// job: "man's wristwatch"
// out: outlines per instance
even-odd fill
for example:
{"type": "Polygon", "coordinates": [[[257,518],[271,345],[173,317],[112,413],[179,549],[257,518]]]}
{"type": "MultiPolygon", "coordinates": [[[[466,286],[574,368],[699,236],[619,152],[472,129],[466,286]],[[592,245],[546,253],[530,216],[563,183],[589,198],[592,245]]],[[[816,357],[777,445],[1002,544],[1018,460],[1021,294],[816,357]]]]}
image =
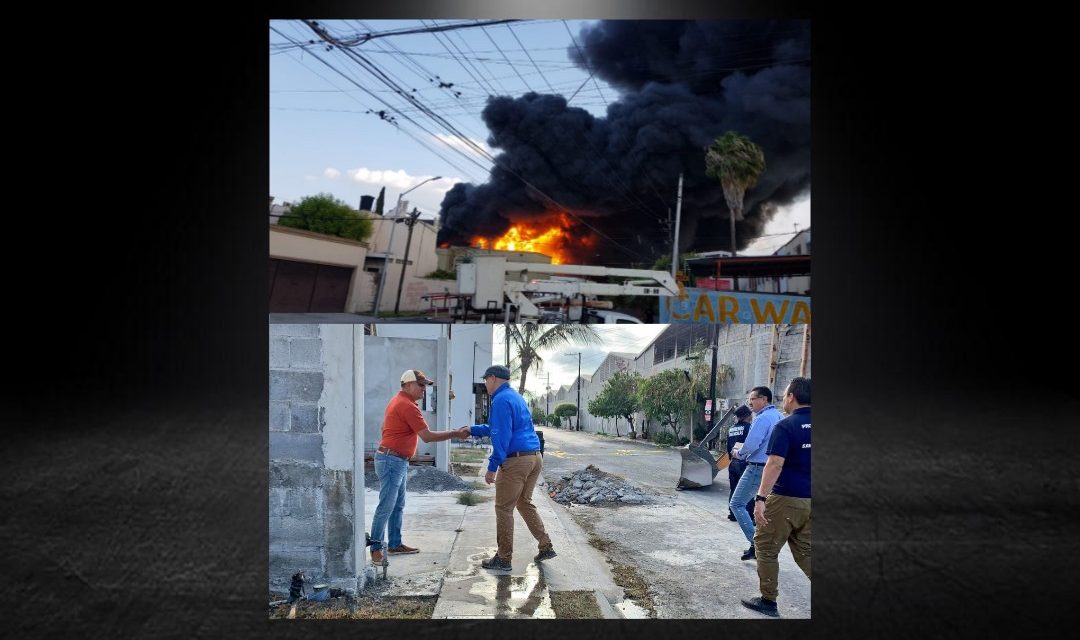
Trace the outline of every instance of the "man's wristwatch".
{"type": "Polygon", "coordinates": [[[767,497],[765,496],[759,495],[755,495],[755,501],[765,502],[767,501],[767,497]]]}

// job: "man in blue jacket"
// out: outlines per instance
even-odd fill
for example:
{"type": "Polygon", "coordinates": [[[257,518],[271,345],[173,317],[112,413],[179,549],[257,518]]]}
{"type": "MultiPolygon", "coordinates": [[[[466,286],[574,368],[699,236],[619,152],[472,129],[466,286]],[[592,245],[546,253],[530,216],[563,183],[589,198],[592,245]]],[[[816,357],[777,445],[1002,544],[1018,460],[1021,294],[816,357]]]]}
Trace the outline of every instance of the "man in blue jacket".
{"type": "Polygon", "coordinates": [[[757,386],[750,390],[747,403],[754,414],[750,429],[741,448],[733,450],[731,459],[744,461],[748,464],[729,500],[729,509],[735,515],[739,525],[750,545],[749,549],[742,554],[741,559],[746,560],[756,558],[754,542],[754,523],[746,508],[746,504],[752,501],[760,483],[764,466],[768,457],[766,451],[773,428],[783,417],[772,403],[773,395],[767,386],[757,386]]]}
{"type": "Polygon", "coordinates": [[[461,428],[462,435],[489,436],[493,447],[484,481],[494,483],[496,490],[495,504],[498,548],[495,556],[482,562],[483,569],[510,571],[513,550],[514,508],[518,510],[532,534],[538,540],[539,554],[533,559],[538,562],[556,556],[549,536],[531,498],[543,466],[539,439],[534,429],[529,409],[524,399],[509,386],[510,371],[506,366],[494,365],[486,370],[482,378],[490,398],[489,424],[461,428]]]}

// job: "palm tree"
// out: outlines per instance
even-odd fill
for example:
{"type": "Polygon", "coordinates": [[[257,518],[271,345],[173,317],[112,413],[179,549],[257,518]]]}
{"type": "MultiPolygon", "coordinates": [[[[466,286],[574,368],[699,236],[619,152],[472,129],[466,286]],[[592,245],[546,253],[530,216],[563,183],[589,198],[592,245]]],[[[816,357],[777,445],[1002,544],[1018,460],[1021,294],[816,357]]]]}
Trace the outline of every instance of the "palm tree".
{"type": "Polygon", "coordinates": [[[728,131],[707,147],[705,156],[706,174],[721,181],[725,198],[730,211],[730,224],[732,256],[736,254],[735,221],[743,218],[743,200],[746,189],[754,186],[766,167],[763,151],[748,138],[732,131],[728,131]]]}
{"type": "Polygon", "coordinates": [[[520,325],[508,325],[508,334],[506,338],[513,347],[517,355],[512,359],[511,368],[520,371],[519,393],[523,394],[529,369],[535,364],[538,370],[544,361],[539,354],[541,350],[550,349],[572,344],[602,344],[602,339],[591,326],[576,324],[540,325],[529,323],[520,325]]]}

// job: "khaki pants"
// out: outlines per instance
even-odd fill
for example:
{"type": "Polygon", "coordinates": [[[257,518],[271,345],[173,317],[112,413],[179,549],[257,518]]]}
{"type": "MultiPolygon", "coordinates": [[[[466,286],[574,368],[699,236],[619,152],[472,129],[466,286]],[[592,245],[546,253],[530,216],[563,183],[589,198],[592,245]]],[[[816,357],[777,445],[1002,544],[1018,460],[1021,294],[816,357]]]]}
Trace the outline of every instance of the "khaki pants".
{"type": "Polygon", "coordinates": [[[541,455],[509,457],[502,464],[497,474],[495,484],[496,491],[495,504],[498,549],[497,554],[502,560],[511,561],[513,552],[514,508],[517,508],[540,548],[550,545],[551,541],[545,530],[543,523],[531,498],[543,465],[541,455]]]}
{"type": "Polygon", "coordinates": [[[763,598],[775,601],[778,595],[779,551],[787,541],[795,562],[810,579],[811,569],[810,541],[811,537],[811,499],[774,495],[769,495],[765,504],[765,518],[769,521],[768,525],[762,526],[758,525],[755,532],[754,541],[761,594],[763,598]]]}

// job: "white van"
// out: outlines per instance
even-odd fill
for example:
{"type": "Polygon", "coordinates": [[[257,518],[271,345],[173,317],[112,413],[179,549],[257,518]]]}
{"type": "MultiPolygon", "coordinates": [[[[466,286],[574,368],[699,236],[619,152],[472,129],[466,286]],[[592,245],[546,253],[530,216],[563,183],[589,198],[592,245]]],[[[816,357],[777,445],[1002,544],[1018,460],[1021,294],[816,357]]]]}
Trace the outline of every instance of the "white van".
{"type": "Polygon", "coordinates": [[[593,309],[588,309],[584,321],[589,324],[643,324],[641,320],[627,314],[607,310],[593,309]]]}

